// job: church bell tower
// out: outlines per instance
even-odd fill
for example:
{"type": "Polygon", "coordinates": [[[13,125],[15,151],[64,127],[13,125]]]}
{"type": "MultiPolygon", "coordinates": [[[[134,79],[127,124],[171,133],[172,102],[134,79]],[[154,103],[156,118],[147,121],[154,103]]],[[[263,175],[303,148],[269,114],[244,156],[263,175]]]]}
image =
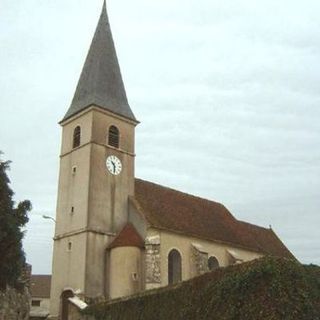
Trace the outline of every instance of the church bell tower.
{"type": "Polygon", "coordinates": [[[75,292],[81,293],[85,298],[92,299],[107,295],[106,262],[105,250],[110,242],[128,221],[128,197],[134,194],[134,135],[135,127],[138,123],[128,103],[109,24],[105,1],[93,40],[84,65],[71,105],[60,123],[62,127],[62,138],[55,235],[54,240],[53,266],[50,315],[54,318],[59,316],[64,319],[65,308],[63,299],[75,292]]]}

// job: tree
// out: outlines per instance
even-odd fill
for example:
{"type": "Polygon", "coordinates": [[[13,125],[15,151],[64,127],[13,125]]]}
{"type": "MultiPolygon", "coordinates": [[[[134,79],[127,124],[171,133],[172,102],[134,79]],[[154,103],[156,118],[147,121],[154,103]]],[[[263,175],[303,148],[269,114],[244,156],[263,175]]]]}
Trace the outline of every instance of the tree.
{"type": "Polygon", "coordinates": [[[16,207],[13,198],[14,194],[9,185],[10,181],[7,175],[7,171],[10,167],[10,161],[2,161],[0,158],[0,289],[4,289],[8,285],[15,286],[23,268],[25,263],[25,255],[22,246],[22,241],[24,233],[21,229],[28,221],[27,213],[31,210],[31,202],[27,200],[20,202],[16,207]]]}

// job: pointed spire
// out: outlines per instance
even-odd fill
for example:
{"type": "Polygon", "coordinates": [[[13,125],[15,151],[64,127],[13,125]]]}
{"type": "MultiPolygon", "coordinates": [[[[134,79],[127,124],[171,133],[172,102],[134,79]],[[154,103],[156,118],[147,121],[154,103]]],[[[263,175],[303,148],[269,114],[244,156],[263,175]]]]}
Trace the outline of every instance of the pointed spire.
{"type": "Polygon", "coordinates": [[[106,1],[104,0],[102,12],[96,29],[95,34],[84,65],[76,90],[72,103],[62,121],[67,119],[88,107],[94,105],[134,121],[137,121],[129,106],[114,45],[106,8],[106,1]]]}
{"type": "MultiPolygon", "coordinates": [[[[106,0],[103,1],[102,13],[100,14],[106,13],[107,16],[107,11],[106,0]]],[[[108,17],[107,18],[108,20],[108,17]]]]}

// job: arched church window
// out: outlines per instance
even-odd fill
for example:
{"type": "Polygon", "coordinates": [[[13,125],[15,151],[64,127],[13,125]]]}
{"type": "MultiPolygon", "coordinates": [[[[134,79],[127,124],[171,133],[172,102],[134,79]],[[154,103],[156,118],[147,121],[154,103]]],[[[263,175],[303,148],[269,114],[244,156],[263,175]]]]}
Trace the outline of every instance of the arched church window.
{"type": "Polygon", "coordinates": [[[171,250],[168,256],[168,280],[169,284],[174,284],[180,282],[182,279],[182,273],[181,256],[179,252],[175,249],[171,250]]]}
{"type": "Polygon", "coordinates": [[[119,131],[117,127],[112,125],[111,127],[110,125],[108,136],[108,143],[111,147],[112,146],[116,148],[119,148],[119,131]]]}
{"type": "Polygon", "coordinates": [[[79,147],[81,142],[81,130],[80,126],[78,126],[74,129],[73,138],[73,148],[79,147]]]}
{"type": "Polygon", "coordinates": [[[216,269],[219,268],[219,263],[216,257],[212,256],[208,259],[208,269],[211,271],[216,269]]]}

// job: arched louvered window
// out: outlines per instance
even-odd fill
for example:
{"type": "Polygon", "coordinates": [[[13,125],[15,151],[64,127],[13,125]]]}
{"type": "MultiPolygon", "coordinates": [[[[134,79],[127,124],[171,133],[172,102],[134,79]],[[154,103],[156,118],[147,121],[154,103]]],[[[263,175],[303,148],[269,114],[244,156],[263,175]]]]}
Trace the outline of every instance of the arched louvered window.
{"type": "Polygon", "coordinates": [[[74,129],[73,138],[73,148],[79,147],[81,142],[81,130],[80,126],[78,126],[74,129]]]}
{"type": "Polygon", "coordinates": [[[219,263],[216,257],[212,256],[208,259],[208,269],[211,271],[216,269],[219,268],[219,263]]]}
{"type": "Polygon", "coordinates": [[[111,127],[110,125],[108,136],[108,143],[111,147],[112,146],[116,148],[119,148],[119,131],[117,127],[112,125],[111,127]]]}
{"type": "Polygon", "coordinates": [[[181,256],[179,252],[175,249],[171,250],[168,256],[168,280],[169,284],[174,284],[180,282],[182,279],[182,271],[181,256]]]}

